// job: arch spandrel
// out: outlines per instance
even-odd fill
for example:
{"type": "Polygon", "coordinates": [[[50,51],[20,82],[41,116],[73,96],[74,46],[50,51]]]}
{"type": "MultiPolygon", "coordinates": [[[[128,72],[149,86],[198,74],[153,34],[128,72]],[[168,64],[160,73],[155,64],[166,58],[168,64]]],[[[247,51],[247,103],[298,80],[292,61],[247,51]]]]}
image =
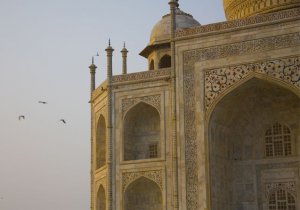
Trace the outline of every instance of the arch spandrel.
{"type": "Polygon", "coordinates": [[[300,97],[300,57],[292,57],[288,58],[272,60],[261,62],[231,66],[210,70],[205,71],[205,107],[207,112],[206,116],[209,117],[212,111],[218,102],[225,96],[229,93],[253,78],[257,78],[263,80],[276,84],[284,88],[289,90],[294,93],[300,97]]]}
{"type": "Polygon", "coordinates": [[[294,182],[286,182],[282,183],[268,183],[266,186],[266,193],[268,198],[273,192],[278,190],[279,189],[285,190],[290,193],[294,196],[296,196],[296,183],[294,182]]]}
{"type": "Polygon", "coordinates": [[[130,110],[140,103],[144,103],[156,109],[159,114],[161,113],[161,95],[159,94],[155,95],[153,95],[138,97],[128,98],[122,99],[121,106],[123,117],[125,117],[130,110]]]}
{"type": "Polygon", "coordinates": [[[143,177],[152,181],[156,183],[161,190],[163,190],[163,178],[162,171],[160,170],[152,170],[148,171],[144,171],[130,172],[126,172],[122,174],[122,188],[124,193],[128,187],[129,186],[134,182],[139,179],[143,177]]]}

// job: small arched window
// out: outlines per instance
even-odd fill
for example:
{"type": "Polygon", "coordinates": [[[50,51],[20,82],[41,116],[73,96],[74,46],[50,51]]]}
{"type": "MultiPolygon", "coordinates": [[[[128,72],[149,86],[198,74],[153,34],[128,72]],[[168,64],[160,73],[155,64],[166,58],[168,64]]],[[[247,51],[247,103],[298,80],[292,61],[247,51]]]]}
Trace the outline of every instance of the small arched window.
{"type": "Polygon", "coordinates": [[[279,124],[280,123],[275,123],[272,127],[267,130],[265,134],[265,153],[266,157],[267,157],[287,156],[292,155],[292,147],[291,134],[290,130],[287,126],[279,124]]]}
{"type": "Polygon", "coordinates": [[[149,66],[149,70],[154,70],[154,62],[153,58],[150,62],[149,66]]]}
{"type": "Polygon", "coordinates": [[[102,185],[99,188],[97,198],[97,210],[106,210],[106,200],[105,191],[102,185]]]}
{"type": "Polygon", "coordinates": [[[102,167],[106,164],[106,124],[103,115],[100,115],[98,122],[96,134],[96,169],[98,169],[102,167]]]}
{"type": "Polygon", "coordinates": [[[167,68],[171,67],[171,56],[167,55],[165,55],[160,59],[159,64],[159,68],[167,68]]]}
{"type": "Polygon", "coordinates": [[[268,210],[296,210],[296,204],[294,196],[290,193],[282,189],[279,189],[275,191],[269,196],[268,205],[268,210]]]}

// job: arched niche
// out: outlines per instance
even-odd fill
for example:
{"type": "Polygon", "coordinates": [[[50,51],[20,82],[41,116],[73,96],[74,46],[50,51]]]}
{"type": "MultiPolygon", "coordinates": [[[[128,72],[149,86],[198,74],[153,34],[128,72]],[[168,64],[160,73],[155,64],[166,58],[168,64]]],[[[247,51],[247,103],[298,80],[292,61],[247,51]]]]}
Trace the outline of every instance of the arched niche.
{"type": "Polygon", "coordinates": [[[149,70],[154,70],[154,60],[152,58],[149,64],[149,70]]]}
{"type": "Polygon", "coordinates": [[[159,186],[153,181],[147,178],[143,177],[140,178],[136,180],[128,186],[124,194],[124,210],[162,210],[162,192],[159,186]]]}
{"type": "Polygon", "coordinates": [[[160,117],[159,113],[156,108],[148,104],[141,102],[129,110],[126,115],[124,121],[124,141],[123,145],[124,151],[124,161],[132,160],[136,160],[154,158],[160,158],[160,117]]]}
{"type": "Polygon", "coordinates": [[[106,164],[106,124],[103,115],[100,115],[97,126],[96,137],[96,168],[98,169],[102,167],[106,164]]]}
{"type": "Polygon", "coordinates": [[[106,210],[106,201],[105,190],[103,186],[101,184],[98,190],[97,197],[97,205],[96,203],[97,208],[95,209],[100,210],[106,210]]]}
{"type": "Polygon", "coordinates": [[[160,59],[159,64],[159,68],[167,68],[171,67],[171,56],[166,54],[167,55],[165,55],[160,59]]]}
{"type": "Polygon", "coordinates": [[[291,128],[291,138],[293,150],[293,156],[299,155],[299,139],[300,133],[299,129],[300,123],[300,98],[292,92],[280,86],[262,79],[252,78],[227,94],[218,103],[210,116],[208,127],[208,142],[210,189],[211,205],[213,210],[233,210],[246,209],[259,210],[262,204],[255,201],[261,202],[263,199],[258,196],[264,196],[262,186],[256,186],[261,180],[255,181],[259,174],[257,174],[256,167],[262,159],[266,164],[270,163],[274,164],[274,169],[280,167],[276,162],[281,161],[290,162],[289,157],[272,157],[271,161],[265,154],[265,140],[267,131],[278,122],[291,128]]]}

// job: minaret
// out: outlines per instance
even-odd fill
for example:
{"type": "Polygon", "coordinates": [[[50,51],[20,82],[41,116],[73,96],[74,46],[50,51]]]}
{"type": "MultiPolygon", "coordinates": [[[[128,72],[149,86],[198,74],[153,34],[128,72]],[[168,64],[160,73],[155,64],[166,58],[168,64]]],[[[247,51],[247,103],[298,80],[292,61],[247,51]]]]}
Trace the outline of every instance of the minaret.
{"type": "Polygon", "coordinates": [[[128,50],[126,48],[125,43],[124,41],[124,45],[122,51],[121,49],[122,57],[122,74],[127,74],[127,56],[128,50]]]}
{"type": "Polygon", "coordinates": [[[93,113],[92,94],[95,89],[95,76],[97,67],[94,63],[94,57],[92,57],[92,63],[89,67],[90,71],[90,93],[91,117],[91,124],[90,128],[91,128],[90,134],[91,134],[90,138],[91,146],[91,167],[90,171],[91,179],[91,201],[90,208],[91,210],[93,209],[94,197],[94,173],[93,154],[93,133],[93,126],[94,120],[93,113]]]}
{"type": "Polygon", "coordinates": [[[106,49],[107,55],[107,109],[108,113],[107,126],[107,210],[112,210],[113,208],[113,200],[114,202],[113,195],[113,163],[112,165],[113,157],[113,149],[112,128],[112,57],[114,49],[111,46],[110,39],[109,41],[109,45],[106,49]]]}
{"type": "Polygon", "coordinates": [[[89,66],[91,78],[90,83],[90,89],[91,95],[92,93],[95,89],[95,76],[97,67],[94,63],[94,57],[92,57],[92,64],[89,66]]]}
{"type": "Polygon", "coordinates": [[[171,43],[171,72],[172,94],[172,171],[173,183],[172,196],[173,194],[172,203],[172,209],[174,210],[178,210],[179,208],[178,193],[178,167],[177,146],[177,122],[176,117],[177,113],[176,108],[177,105],[176,100],[177,95],[176,86],[176,67],[175,54],[176,56],[175,49],[175,42],[176,20],[176,10],[179,5],[177,0],[170,0],[169,4],[170,6],[171,29],[171,35],[170,39],[171,43]]]}

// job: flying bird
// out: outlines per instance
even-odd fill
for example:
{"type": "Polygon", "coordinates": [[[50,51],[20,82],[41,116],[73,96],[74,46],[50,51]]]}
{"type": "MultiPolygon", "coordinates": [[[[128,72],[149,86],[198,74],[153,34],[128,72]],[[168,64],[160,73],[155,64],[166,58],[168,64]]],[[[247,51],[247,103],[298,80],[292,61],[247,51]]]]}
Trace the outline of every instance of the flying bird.
{"type": "Polygon", "coordinates": [[[65,124],[66,124],[66,121],[63,119],[58,120],[60,121],[65,124]]]}
{"type": "Polygon", "coordinates": [[[21,119],[25,120],[25,116],[24,115],[20,115],[18,118],[19,120],[23,120],[21,119]]]}
{"type": "Polygon", "coordinates": [[[43,101],[38,101],[38,103],[45,104],[47,104],[47,102],[43,101]]]}

